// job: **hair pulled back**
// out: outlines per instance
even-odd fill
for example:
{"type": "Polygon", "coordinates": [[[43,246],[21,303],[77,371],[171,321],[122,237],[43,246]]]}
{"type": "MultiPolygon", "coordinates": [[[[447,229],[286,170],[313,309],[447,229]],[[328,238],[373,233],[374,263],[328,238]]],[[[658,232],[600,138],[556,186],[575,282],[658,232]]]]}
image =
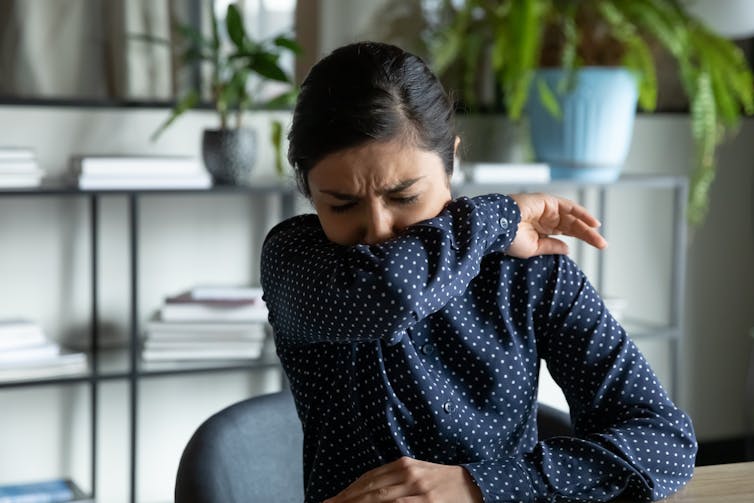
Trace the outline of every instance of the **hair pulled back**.
{"type": "Polygon", "coordinates": [[[337,49],[314,65],[302,85],[294,112],[289,138],[288,160],[294,169],[299,188],[306,196],[310,195],[307,176],[310,170],[327,155],[371,141],[401,140],[412,146],[437,153],[443,161],[446,173],[452,175],[455,137],[453,105],[441,84],[422,59],[393,45],[371,42],[360,42],[337,49]]]}

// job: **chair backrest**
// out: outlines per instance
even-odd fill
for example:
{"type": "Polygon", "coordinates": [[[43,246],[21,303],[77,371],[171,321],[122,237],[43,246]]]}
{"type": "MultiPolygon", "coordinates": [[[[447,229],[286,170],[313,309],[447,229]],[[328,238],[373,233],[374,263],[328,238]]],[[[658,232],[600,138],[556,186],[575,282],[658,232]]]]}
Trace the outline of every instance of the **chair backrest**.
{"type": "MultiPolygon", "coordinates": [[[[186,446],[179,465],[175,490],[175,503],[255,503],[259,502],[296,503],[303,501],[302,432],[290,392],[285,391],[242,401],[225,408],[208,419],[198,428],[186,446]]],[[[538,430],[540,439],[571,434],[570,419],[568,414],[540,403],[538,407],[538,430]]]]}
{"type": "Polygon", "coordinates": [[[178,469],[175,490],[175,503],[255,503],[259,502],[296,503],[303,501],[302,432],[290,392],[286,391],[244,400],[227,407],[206,420],[196,431],[185,448],[178,469]]]}

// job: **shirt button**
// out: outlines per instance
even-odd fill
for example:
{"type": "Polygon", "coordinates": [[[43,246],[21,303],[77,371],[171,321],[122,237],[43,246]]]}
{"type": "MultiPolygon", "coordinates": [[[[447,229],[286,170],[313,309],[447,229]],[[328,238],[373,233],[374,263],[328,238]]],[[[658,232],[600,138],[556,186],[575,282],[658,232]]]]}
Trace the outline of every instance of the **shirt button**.
{"type": "Polygon", "coordinates": [[[425,343],[421,348],[421,352],[424,354],[429,356],[435,353],[435,346],[431,343],[425,343]]]}
{"type": "Polygon", "coordinates": [[[445,412],[449,414],[453,412],[455,409],[455,405],[452,401],[448,401],[444,403],[442,407],[445,412]]]}
{"type": "Polygon", "coordinates": [[[503,230],[504,230],[508,229],[509,225],[509,221],[504,217],[501,217],[499,221],[499,224],[503,230]]]}

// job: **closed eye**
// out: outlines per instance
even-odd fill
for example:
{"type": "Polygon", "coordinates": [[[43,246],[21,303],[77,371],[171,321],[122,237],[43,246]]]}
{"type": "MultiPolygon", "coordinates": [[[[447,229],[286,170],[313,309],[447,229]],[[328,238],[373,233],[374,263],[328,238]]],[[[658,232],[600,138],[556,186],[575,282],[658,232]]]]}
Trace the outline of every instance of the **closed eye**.
{"type": "Polygon", "coordinates": [[[333,205],[331,206],[331,210],[337,213],[341,213],[346,211],[356,206],[356,202],[351,202],[340,205],[333,205]]]}
{"type": "Polygon", "coordinates": [[[392,197],[391,199],[392,201],[402,205],[406,205],[414,203],[418,199],[418,195],[412,195],[414,196],[396,197],[392,197]]]}

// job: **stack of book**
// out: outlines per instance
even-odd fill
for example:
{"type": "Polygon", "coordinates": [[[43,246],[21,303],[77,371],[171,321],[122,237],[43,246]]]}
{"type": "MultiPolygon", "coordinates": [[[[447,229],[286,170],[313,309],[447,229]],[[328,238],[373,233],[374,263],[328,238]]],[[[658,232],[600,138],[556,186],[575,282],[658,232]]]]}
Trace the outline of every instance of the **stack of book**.
{"type": "Polygon", "coordinates": [[[160,318],[147,323],[141,358],[145,361],[256,359],[261,355],[267,331],[267,310],[261,298],[261,289],[246,287],[199,287],[165,299],[159,313],[160,318]]]}
{"type": "Polygon", "coordinates": [[[19,188],[39,186],[43,177],[43,171],[39,168],[34,150],[29,148],[7,147],[0,147],[0,188],[19,188]]]}
{"type": "Polygon", "coordinates": [[[87,369],[86,354],[79,352],[69,352],[47,338],[38,324],[27,320],[15,319],[13,320],[0,320],[0,381],[7,381],[42,378],[84,373],[87,369]]]}
{"type": "Polygon", "coordinates": [[[71,159],[71,172],[78,187],[83,190],[135,190],[178,189],[205,189],[212,186],[211,177],[197,158],[172,156],[94,156],[76,156],[71,159]]]}

